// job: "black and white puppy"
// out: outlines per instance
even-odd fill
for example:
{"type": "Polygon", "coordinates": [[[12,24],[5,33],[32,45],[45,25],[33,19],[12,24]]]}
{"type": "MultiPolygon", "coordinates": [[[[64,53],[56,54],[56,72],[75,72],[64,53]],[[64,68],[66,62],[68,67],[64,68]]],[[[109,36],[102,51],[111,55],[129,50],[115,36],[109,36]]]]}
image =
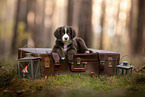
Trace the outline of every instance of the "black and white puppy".
{"type": "Polygon", "coordinates": [[[75,31],[72,27],[68,26],[64,26],[57,28],[55,32],[54,31],[54,35],[56,38],[55,44],[52,50],[52,54],[55,53],[56,53],[59,55],[54,57],[53,58],[56,63],[60,63],[58,61],[58,59],[63,60],[67,59],[67,60],[69,63],[73,61],[73,55],[77,53],[89,53],[89,51],[83,39],[78,37],[74,37],[76,36],[76,32],[75,31]]]}

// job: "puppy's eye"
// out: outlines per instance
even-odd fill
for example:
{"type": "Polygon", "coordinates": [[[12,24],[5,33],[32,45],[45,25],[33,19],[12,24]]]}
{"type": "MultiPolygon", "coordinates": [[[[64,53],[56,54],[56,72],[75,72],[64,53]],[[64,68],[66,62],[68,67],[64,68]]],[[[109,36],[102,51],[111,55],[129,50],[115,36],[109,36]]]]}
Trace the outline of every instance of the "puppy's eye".
{"type": "Polygon", "coordinates": [[[65,34],[65,30],[61,30],[61,33],[64,34],[65,34]]]}
{"type": "Polygon", "coordinates": [[[68,30],[67,29],[67,34],[70,35],[72,33],[68,30]]]}

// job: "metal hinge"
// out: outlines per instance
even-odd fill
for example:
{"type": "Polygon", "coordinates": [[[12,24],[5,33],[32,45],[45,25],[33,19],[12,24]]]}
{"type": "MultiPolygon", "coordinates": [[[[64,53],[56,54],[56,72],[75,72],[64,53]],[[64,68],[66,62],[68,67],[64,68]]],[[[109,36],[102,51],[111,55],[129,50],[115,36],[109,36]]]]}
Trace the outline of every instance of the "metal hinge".
{"type": "Polygon", "coordinates": [[[75,64],[71,64],[71,70],[74,71],[86,71],[87,69],[87,62],[82,62],[83,67],[78,67],[80,68],[76,67],[75,68],[75,64]]]}
{"type": "Polygon", "coordinates": [[[77,58],[76,59],[76,60],[74,64],[71,64],[71,70],[74,71],[86,71],[87,69],[87,62],[81,62],[81,58],[79,57],[77,58]]]}
{"type": "Polygon", "coordinates": [[[77,61],[77,65],[80,65],[81,63],[81,58],[79,57],[75,60],[77,61]]]}
{"type": "Polygon", "coordinates": [[[50,58],[48,57],[45,58],[45,62],[44,65],[45,63],[45,68],[49,68],[50,66],[50,58]]]}
{"type": "Polygon", "coordinates": [[[112,62],[113,58],[112,57],[108,57],[108,67],[111,68],[112,68],[112,62]]]}

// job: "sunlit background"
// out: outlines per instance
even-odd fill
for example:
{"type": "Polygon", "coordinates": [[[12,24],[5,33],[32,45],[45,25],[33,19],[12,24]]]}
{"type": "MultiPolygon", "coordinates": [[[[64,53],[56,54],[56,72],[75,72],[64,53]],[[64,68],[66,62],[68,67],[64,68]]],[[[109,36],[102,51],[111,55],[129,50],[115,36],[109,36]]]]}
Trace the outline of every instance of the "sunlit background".
{"type": "MultiPolygon", "coordinates": [[[[68,25],[67,18],[68,20],[68,9],[70,0],[27,0],[0,0],[0,52],[0,56],[5,59],[10,55],[13,54],[17,55],[17,52],[11,53],[21,47],[25,46],[26,44],[29,45],[33,45],[36,47],[53,47],[55,40],[55,38],[53,34],[56,28],[60,26],[67,25],[68,25]],[[13,40],[15,40],[14,45],[13,44],[13,40]],[[18,17],[18,21],[17,23],[16,21],[18,17]]],[[[133,10],[133,27],[132,31],[136,33],[135,30],[136,30],[137,18],[138,8],[137,10],[138,6],[137,0],[92,0],[92,10],[91,21],[92,25],[91,30],[92,28],[92,34],[91,41],[92,43],[90,47],[96,49],[100,49],[118,52],[122,55],[127,54],[132,54],[131,50],[132,48],[130,40],[130,27],[130,18],[131,10],[133,10]]],[[[80,12],[79,13],[80,4],[82,0],[72,0],[73,2],[73,13],[71,14],[73,18],[71,26],[76,30],[77,34],[79,33],[78,22],[77,24],[78,18],[76,18],[80,12]]],[[[144,40],[142,43],[142,47],[141,51],[144,55],[144,44],[143,46],[144,40]]],[[[133,34],[134,37],[136,34],[133,34]]],[[[142,35],[145,36],[145,34],[142,35]]]]}
{"type": "Polygon", "coordinates": [[[100,40],[99,42],[100,36],[102,29],[104,34],[103,39],[103,49],[108,50],[110,50],[118,52],[124,52],[128,51],[127,35],[128,31],[127,27],[127,23],[130,7],[130,0],[94,0],[93,7],[93,15],[92,22],[93,24],[94,40],[96,43],[94,42],[93,47],[95,48],[99,48],[100,40]],[[104,16],[104,21],[103,27],[99,24],[101,24],[102,13],[104,16]],[[104,10],[103,8],[104,6],[104,10]]]}

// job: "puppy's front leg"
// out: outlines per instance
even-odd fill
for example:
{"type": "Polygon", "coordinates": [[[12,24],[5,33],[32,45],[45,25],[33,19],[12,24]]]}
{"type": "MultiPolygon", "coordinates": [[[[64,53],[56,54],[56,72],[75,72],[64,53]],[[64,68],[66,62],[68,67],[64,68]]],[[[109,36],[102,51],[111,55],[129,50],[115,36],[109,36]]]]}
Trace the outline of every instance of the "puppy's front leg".
{"type": "Polygon", "coordinates": [[[61,60],[65,60],[65,54],[63,50],[61,50],[59,51],[61,60]]]}
{"type": "Polygon", "coordinates": [[[87,52],[87,54],[91,52],[87,51],[89,50],[85,51],[86,54],[87,52]]]}
{"type": "Polygon", "coordinates": [[[56,65],[60,65],[60,58],[58,54],[59,53],[52,52],[52,56],[56,65]]]}
{"type": "Polygon", "coordinates": [[[62,48],[58,48],[57,46],[57,48],[55,47],[52,51],[52,52],[57,53],[58,53],[58,54],[60,58],[60,60],[65,60],[65,54],[62,48]]]}
{"type": "Polygon", "coordinates": [[[74,54],[78,53],[73,49],[71,49],[67,51],[67,55],[68,63],[69,63],[73,62],[73,58],[74,54]]]}

